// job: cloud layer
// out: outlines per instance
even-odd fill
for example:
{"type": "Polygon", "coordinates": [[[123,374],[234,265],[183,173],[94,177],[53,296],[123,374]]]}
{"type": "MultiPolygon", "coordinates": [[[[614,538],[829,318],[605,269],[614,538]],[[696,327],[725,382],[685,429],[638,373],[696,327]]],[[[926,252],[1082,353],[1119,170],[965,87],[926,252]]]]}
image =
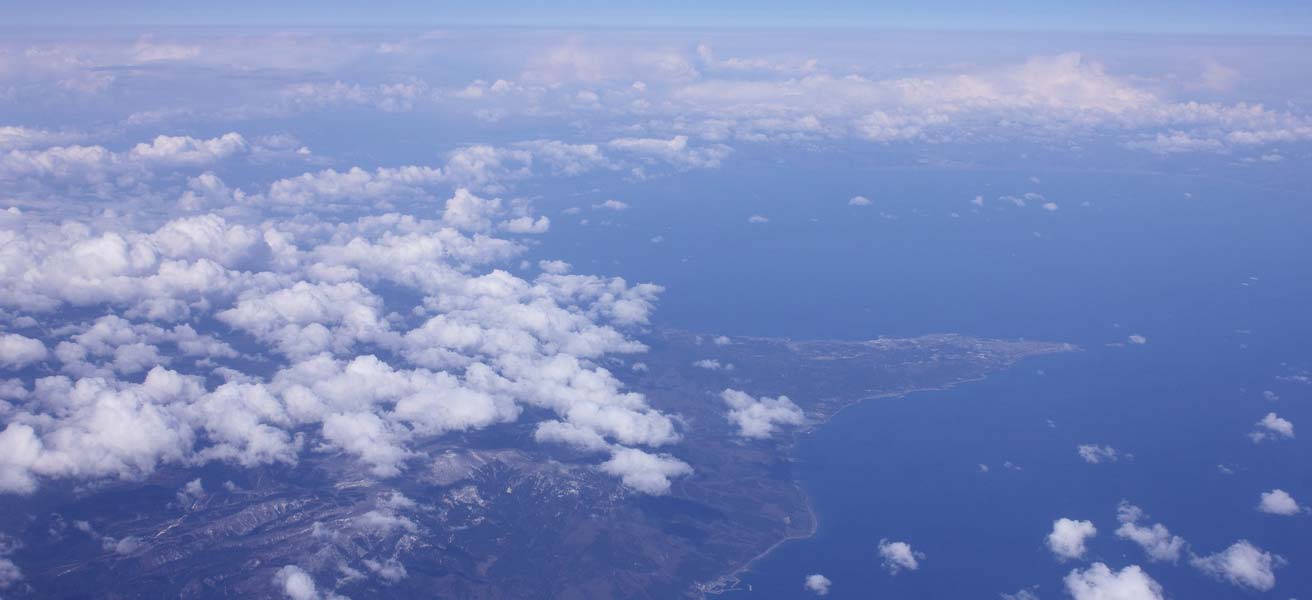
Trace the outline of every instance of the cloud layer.
{"type": "Polygon", "coordinates": [[[51,221],[16,209],[5,213],[0,307],[19,330],[55,329],[50,345],[16,332],[0,336],[9,368],[39,367],[43,373],[22,387],[23,402],[6,413],[0,436],[0,491],[30,493],[45,479],[143,478],[163,464],[195,465],[217,460],[245,466],[297,462],[303,452],[339,452],[352,457],[376,477],[395,477],[422,454],[411,447],[419,440],[516,420],[530,407],[550,416],[539,425],[539,441],[578,444],[611,456],[598,467],[639,492],[661,493],[691,468],[672,456],[639,449],[667,446],[681,439],[673,419],[652,409],[596,362],[609,354],[630,354],[645,349],[625,333],[646,323],[661,288],[551,269],[525,279],[497,267],[524,252],[520,242],[491,236],[499,219],[528,211],[457,188],[437,221],[387,213],[339,223],[310,216],[245,224],[211,213],[173,219],[154,229],[140,230],[119,219],[88,224],[51,221]]]}

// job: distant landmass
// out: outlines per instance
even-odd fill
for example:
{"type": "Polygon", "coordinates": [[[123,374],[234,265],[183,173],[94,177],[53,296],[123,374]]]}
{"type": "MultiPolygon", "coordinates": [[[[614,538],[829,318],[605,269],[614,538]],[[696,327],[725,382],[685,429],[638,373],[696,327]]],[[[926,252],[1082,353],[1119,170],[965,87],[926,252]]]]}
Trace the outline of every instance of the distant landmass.
{"type": "Polygon", "coordinates": [[[806,495],[793,478],[791,452],[796,435],[821,425],[851,403],[955,386],[1009,367],[1027,357],[1076,350],[1070,344],[982,339],[952,334],[855,342],[716,336],[660,329],[646,336],[647,354],[608,360],[605,365],[662,412],[679,416],[683,441],[663,449],[692,466],[694,473],[674,480],[668,494],[655,496],[634,492],[595,468],[595,455],[533,440],[534,418],[469,434],[447,434],[419,449],[436,458],[426,468],[416,464],[403,476],[379,481],[352,459],[314,452],[297,465],[247,469],[213,464],[200,469],[164,468],[144,482],[48,485],[31,497],[14,500],[1,525],[16,535],[26,580],[6,592],[12,597],[270,597],[279,592],[272,584],[282,566],[296,564],[345,595],[482,598],[651,598],[700,597],[734,588],[740,572],[779,543],[812,534],[816,523],[806,495]],[[728,387],[759,396],[787,396],[805,413],[805,422],[760,440],[741,437],[719,394],[728,387]],[[188,494],[186,485],[199,476],[204,486],[188,494]]]}

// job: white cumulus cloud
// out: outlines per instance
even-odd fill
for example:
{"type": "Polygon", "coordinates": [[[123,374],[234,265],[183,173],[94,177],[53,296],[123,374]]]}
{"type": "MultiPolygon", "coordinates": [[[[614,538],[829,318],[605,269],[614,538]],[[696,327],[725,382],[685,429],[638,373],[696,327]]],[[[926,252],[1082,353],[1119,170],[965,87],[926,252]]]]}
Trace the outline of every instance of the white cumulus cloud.
{"type": "Polygon", "coordinates": [[[1118,506],[1117,515],[1120,525],[1115,532],[1116,536],[1133,542],[1140,546],[1152,561],[1177,562],[1186,544],[1183,538],[1171,534],[1165,526],[1159,523],[1148,525],[1139,523],[1147,517],[1141,509],[1123,500],[1118,506]]]}
{"type": "Polygon", "coordinates": [[[1189,563],[1201,571],[1240,587],[1260,591],[1267,591],[1275,586],[1276,580],[1274,569],[1286,565],[1286,560],[1282,557],[1263,550],[1245,540],[1239,540],[1221,552],[1205,556],[1193,556],[1189,563]]]}
{"type": "Polygon", "coordinates": [[[801,425],[805,419],[803,411],[785,395],[776,398],[764,397],[755,398],[741,390],[725,389],[719,396],[729,406],[728,419],[738,426],[739,435],[747,438],[760,439],[771,437],[780,425],[801,425]]]}
{"type": "Polygon", "coordinates": [[[804,583],[804,588],[809,591],[819,596],[824,596],[829,593],[832,583],[830,579],[822,574],[811,574],[806,577],[804,583]]]}
{"type": "Polygon", "coordinates": [[[880,540],[878,547],[878,552],[884,566],[893,576],[903,570],[913,571],[918,569],[921,561],[927,557],[924,553],[913,550],[909,543],[902,541],[891,541],[885,538],[880,540]]]}
{"type": "Polygon", "coordinates": [[[1260,497],[1260,501],[1257,507],[1259,511],[1270,514],[1287,516],[1296,514],[1308,510],[1304,507],[1300,506],[1294,498],[1286,491],[1279,489],[1274,489],[1270,491],[1261,493],[1260,497]]]}
{"type": "Polygon", "coordinates": [[[1086,540],[1095,536],[1098,531],[1092,522],[1060,518],[1053,522],[1053,528],[1046,540],[1047,546],[1059,560],[1069,560],[1082,558],[1086,551],[1086,540]]]}
{"type": "Polygon", "coordinates": [[[1066,590],[1074,600],[1164,600],[1165,596],[1161,586],[1137,565],[1128,566],[1118,571],[1112,571],[1105,563],[1097,562],[1085,570],[1073,569],[1064,579],[1066,590]]]}
{"type": "Polygon", "coordinates": [[[1250,439],[1256,443],[1269,440],[1290,439],[1295,437],[1293,422],[1278,416],[1275,412],[1270,412],[1256,423],[1254,431],[1249,433],[1250,439]]]}

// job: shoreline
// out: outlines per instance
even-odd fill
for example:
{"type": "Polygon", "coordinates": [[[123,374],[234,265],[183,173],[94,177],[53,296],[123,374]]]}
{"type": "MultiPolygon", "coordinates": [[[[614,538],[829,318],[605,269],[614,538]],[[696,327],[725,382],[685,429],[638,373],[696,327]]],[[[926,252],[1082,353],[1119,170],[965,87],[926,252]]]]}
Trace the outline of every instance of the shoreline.
{"type": "MultiPolygon", "coordinates": [[[[805,498],[805,507],[811,521],[811,527],[805,534],[785,535],[766,549],[724,575],[706,583],[694,583],[694,592],[702,598],[712,595],[722,595],[727,592],[740,591],[741,576],[757,562],[765,558],[787,542],[812,538],[818,532],[819,518],[814,509],[811,495],[804,489],[799,481],[794,480],[793,483],[805,498]]],[[[877,394],[863,397],[843,403],[820,422],[794,433],[789,445],[790,450],[796,447],[798,436],[818,431],[842,411],[850,407],[869,401],[903,397],[916,393],[946,391],[963,384],[977,382],[987,379],[987,374],[977,377],[960,380],[936,387],[922,388],[877,394]]]]}
{"type": "MultiPolygon", "coordinates": [[[[766,549],[725,574],[708,582],[693,583],[691,596],[705,599],[710,595],[720,596],[728,592],[743,590],[741,576],[759,561],[765,558],[787,542],[811,538],[818,532],[819,518],[814,509],[811,496],[802,486],[800,481],[794,480],[793,484],[800,490],[805,500],[805,507],[811,519],[810,531],[803,535],[785,535],[766,549]]],[[[799,436],[817,432],[845,409],[869,401],[905,397],[915,393],[948,391],[962,385],[987,380],[988,373],[974,377],[962,379],[933,387],[917,388],[898,391],[878,393],[839,403],[833,412],[823,416],[823,419],[800,430],[794,432],[788,445],[789,459],[795,459],[790,453],[796,448],[799,436]]],[[[1078,346],[1069,345],[1053,354],[1080,350],[1078,346]]],[[[1029,355],[1006,366],[1011,369],[1029,355]]]]}
{"type": "Polygon", "coordinates": [[[753,557],[731,572],[708,583],[699,583],[694,586],[696,591],[704,598],[709,594],[721,595],[727,592],[742,590],[738,586],[741,582],[739,575],[750,569],[753,564],[766,557],[786,542],[811,538],[818,532],[818,516],[813,508],[811,498],[798,482],[793,482],[805,499],[805,506],[811,522],[810,530],[803,534],[791,535],[785,535],[765,550],[753,557]]]}

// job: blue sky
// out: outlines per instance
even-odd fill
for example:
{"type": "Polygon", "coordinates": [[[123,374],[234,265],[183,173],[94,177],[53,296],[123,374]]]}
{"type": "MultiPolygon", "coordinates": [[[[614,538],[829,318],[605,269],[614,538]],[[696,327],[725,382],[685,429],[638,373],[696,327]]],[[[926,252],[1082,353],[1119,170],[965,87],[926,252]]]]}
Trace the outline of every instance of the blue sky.
{"type": "Polygon", "coordinates": [[[92,0],[73,0],[47,3],[7,2],[0,6],[0,21],[16,25],[280,25],[303,24],[338,26],[369,25],[457,25],[727,27],[841,27],[1121,31],[1136,32],[1223,33],[1302,35],[1312,31],[1312,3],[1295,0],[1270,0],[1252,3],[1221,0],[1189,2],[1124,0],[1053,2],[1029,0],[1004,0],[988,3],[954,0],[860,2],[848,0],[813,3],[784,2],[779,0],[717,2],[713,3],[679,0],[666,2],[577,0],[550,2],[519,0],[457,3],[390,0],[377,2],[297,0],[277,3],[245,0],[221,3],[177,2],[142,0],[109,3],[92,0]]]}

